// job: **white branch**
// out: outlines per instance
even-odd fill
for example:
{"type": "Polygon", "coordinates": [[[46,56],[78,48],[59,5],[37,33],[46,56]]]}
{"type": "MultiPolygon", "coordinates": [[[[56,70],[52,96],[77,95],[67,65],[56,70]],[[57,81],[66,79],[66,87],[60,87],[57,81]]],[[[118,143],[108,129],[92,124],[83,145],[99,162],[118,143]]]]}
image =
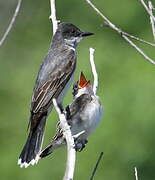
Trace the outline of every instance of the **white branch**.
{"type": "Polygon", "coordinates": [[[138,37],[132,35],[126,32],[123,31],[121,32],[123,36],[124,35],[128,37],[141,42],[151,46],[155,47],[155,43],[152,43],[144,40],[138,37]]]}
{"type": "Polygon", "coordinates": [[[58,26],[58,22],[56,18],[56,11],[55,4],[55,0],[50,0],[51,14],[49,18],[50,18],[53,24],[53,35],[54,35],[56,31],[58,26]]]}
{"type": "Polygon", "coordinates": [[[59,108],[55,99],[53,99],[53,104],[59,116],[60,122],[60,126],[63,132],[63,134],[66,140],[67,144],[67,158],[66,169],[65,173],[64,180],[73,180],[75,164],[76,156],[76,152],[74,146],[75,148],[74,139],[71,133],[70,127],[67,122],[65,115],[62,113],[61,112],[59,108]]]}
{"type": "Polygon", "coordinates": [[[98,76],[95,65],[94,60],[94,51],[96,51],[92,48],[88,49],[90,50],[90,62],[92,70],[93,75],[94,77],[93,90],[94,94],[96,95],[98,84],[98,76]]]}
{"type": "Polygon", "coordinates": [[[86,132],[84,130],[74,135],[73,136],[74,139],[76,139],[80,136],[86,132]]]}
{"type": "Polygon", "coordinates": [[[137,169],[136,167],[134,168],[135,172],[135,180],[138,180],[138,176],[137,169]]]}
{"type": "Polygon", "coordinates": [[[19,12],[22,0],[18,0],[18,2],[14,13],[9,25],[4,34],[0,41],[0,45],[1,47],[7,37],[12,28],[17,16],[19,12]]]}
{"type": "MultiPolygon", "coordinates": [[[[60,122],[60,126],[63,132],[63,136],[65,137],[67,145],[67,156],[66,169],[65,174],[63,180],[73,180],[75,166],[76,156],[75,146],[74,142],[74,138],[71,133],[70,126],[68,124],[64,113],[61,113],[61,112],[57,104],[57,103],[56,99],[53,99],[53,105],[54,105],[57,112],[59,116],[60,122]]],[[[55,0],[50,0],[51,14],[49,18],[51,19],[53,26],[53,35],[54,35],[56,31],[58,26],[58,22],[56,18],[56,13],[55,0]]]]}
{"type": "Polygon", "coordinates": [[[155,23],[155,18],[148,7],[147,6],[144,1],[145,0],[139,0],[146,10],[149,15],[149,17],[150,15],[153,20],[155,23]]]}
{"type": "Polygon", "coordinates": [[[151,1],[149,1],[148,4],[149,10],[151,15],[152,14],[152,16],[150,16],[150,22],[152,29],[152,31],[154,39],[155,41],[155,22],[152,17],[153,15],[153,11],[152,13],[153,10],[154,9],[151,1]]]}
{"type": "MultiPolygon", "coordinates": [[[[137,40],[150,45],[154,46],[154,44],[153,44],[141,39],[127,33],[123,31],[111,22],[104,14],[100,12],[98,8],[96,8],[96,6],[89,0],[85,0],[95,11],[105,22],[106,25],[110,27],[110,28],[114,30],[122,37],[133,47],[148,61],[153,64],[155,64],[155,61],[146,55],[142,49],[138,47],[135,43],[128,38],[129,37],[133,39],[137,40]]],[[[139,0],[142,1],[144,0],[139,0]]]]}
{"type": "Polygon", "coordinates": [[[143,51],[144,50],[142,50],[134,43],[132,43],[134,42],[130,40],[127,36],[123,35],[121,36],[133,47],[147,60],[151,63],[154,64],[155,64],[155,61],[146,55],[143,51]]]}

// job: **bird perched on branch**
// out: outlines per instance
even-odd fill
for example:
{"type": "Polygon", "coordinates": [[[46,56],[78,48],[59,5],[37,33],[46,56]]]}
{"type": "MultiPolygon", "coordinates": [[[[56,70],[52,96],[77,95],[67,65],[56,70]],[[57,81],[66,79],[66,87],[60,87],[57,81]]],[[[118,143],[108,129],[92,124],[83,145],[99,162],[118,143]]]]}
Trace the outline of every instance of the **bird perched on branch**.
{"type": "MultiPolygon", "coordinates": [[[[71,128],[71,132],[73,136],[79,134],[80,132],[84,132],[82,134],[78,136],[75,140],[75,147],[76,151],[80,151],[84,148],[86,143],[87,143],[87,138],[95,129],[102,117],[103,108],[99,100],[99,97],[94,94],[92,85],[91,85],[89,81],[87,81],[83,73],[81,73],[79,80],[73,87],[73,101],[66,109],[66,119],[71,128]]],[[[58,128],[56,134],[49,145],[41,152],[40,157],[41,158],[45,157],[51,153],[56,149],[66,144],[65,137],[64,139],[63,134],[58,122],[58,128]]]]}
{"type": "Polygon", "coordinates": [[[58,103],[61,103],[65,93],[69,86],[73,78],[74,73],[76,66],[76,47],[79,42],[85,37],[94,34],[89,32],[84,32],[82,31],[74,25],[69,23],[60,23],[56,32],[54,36],[50,47],[48,53],[45,58],[41,66],[37,77],[32,96],[32,99],[30,111],[29,130],[29,134],[25,145],[19,157],[18,164],[22,167],[27,167],[31,164],[34,165],[38,160],[41,147],[43,139],[44,129],[46,123],[46,119],[51,110],[53,105],[52,103],[52,99],[55,98],[57,99],[58,103]]]}

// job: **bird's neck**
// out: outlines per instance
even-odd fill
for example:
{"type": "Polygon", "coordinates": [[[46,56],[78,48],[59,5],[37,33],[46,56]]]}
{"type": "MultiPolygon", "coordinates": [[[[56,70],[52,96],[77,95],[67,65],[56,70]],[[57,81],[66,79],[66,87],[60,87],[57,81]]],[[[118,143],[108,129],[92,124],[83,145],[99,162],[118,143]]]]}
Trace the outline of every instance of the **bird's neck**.
{"type": "Polygon", "coordinates": [[[54,35],[53,39],[51,43],[51,47],[53,48],[57,47],[56,48],[62,45],[63,43],[64,45],[64,39],[63,41],[62,37],[54,35]]]}
{"type": "Polygon", "coordinates": [[[73,49],[71,50],[75,51],[77,44],[75,41],[61,38],[53,38],[52,42],[50,47],[53,48],[59,48],[61,45],[61,47],[64,46],[66,48],[73,49]]]}
{"type": "Polygon", "coordinates": [[[69,47],[68,48],[73,50],[74,52],[77,45],[76,41],[74,40],[75,41],[68,39],[64,39],[64,42],[65,46],[69,47]]]}

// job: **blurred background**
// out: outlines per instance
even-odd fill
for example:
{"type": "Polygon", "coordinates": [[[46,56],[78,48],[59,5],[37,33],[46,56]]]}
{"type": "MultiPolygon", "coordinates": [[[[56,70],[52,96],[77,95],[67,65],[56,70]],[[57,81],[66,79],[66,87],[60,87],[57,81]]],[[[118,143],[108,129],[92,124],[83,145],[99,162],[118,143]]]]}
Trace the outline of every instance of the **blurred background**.
{"type": "MultiPolygon", "coordinates": [[[[57,18],[62,21],[70,22],[76,25],[83,30],[96,33],[95,35],[82,41],[78,47],[78,65],[74,81],[76,81],[81,70],[86,74],[87,78],[93,80],[89,59],[89,47],[95,48],[95,62],[99,77],[99,81],[98,94],[104,107],[104,118],[95,132],[89,138],[89,142],[86,147],[81,153],[77,153],[77,158],[75,174],[75,180],[85,180],[89,178],[101,151],[104,151],[104,156],[96,173],[95,180],[130,180],[135,179],[134,174],[134,167],[136,166],[138,170],[139,179],[144,180],[155,180],[155,138],[154,140],[155,128],[155,66],[149,63],[122,39],[118,34],[107,27],[102,27],[103,21],[84,1],[74,0],[61,1],[57,0],[57,18]]],[[[0,47],[0,175],[2,180],[22,180],[35,179],[58,180],[63,178],[66,160],[66,149],[64,148],[58,150],[48,157],[40,161],[37,165],[22,169],[17,165],[17,159],[26,140],[27,136],[27,128],[29,116],[29,109],[32,90],[39,67],[48,50],[52,35],[52,25],[49,20],[50,10],[50,6],[49,1],[44,1],[40,0],[36,1],[27,0],[22,2],[21,8],[15,23],[10,33],[2,47],[0,47]]],[[[115,24],[124,30],[147,40],[152,41],[152,34],[148,16],[139,1],[123,0],[112,1],[106,0],[102,0],[94,3],[115,24]]],[[[11,19],[17,4],[17,0],[0,0],[0,38],[3,35],[11,19]]],[[[53,110],[47,122],[44,146],[49,142],[55,131],[55,126],[58,119],[56,112],[53,110]]],[[[150,56],[155,58],[155,49],[137,42],[150,56]]],[[[72,100],[71,87],[64,100],[64,105],[69,104],[72,100]]]]}

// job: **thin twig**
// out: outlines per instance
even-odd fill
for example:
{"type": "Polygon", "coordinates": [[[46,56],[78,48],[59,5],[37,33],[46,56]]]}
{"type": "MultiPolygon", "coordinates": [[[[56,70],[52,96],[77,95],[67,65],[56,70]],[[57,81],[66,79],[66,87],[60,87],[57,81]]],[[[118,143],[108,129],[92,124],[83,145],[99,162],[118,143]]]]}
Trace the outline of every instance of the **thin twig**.
{"type": "MultiPolygon", "coordinates": [[[[98,15],[102,17],[102,20],[103,18],[107,26],[109,26],[109,27],[117,32],[122,37],[133,47],[148,61],[153,64],[155,64],[155,61],[149,57],[144,53],[142,49],[140,49],[134,42],[133,44],[133,40],[132,42],[128,37],[135,39],[145,43],[147,42],[147,44],[151,45],[153,44],[148,42],[141,39],[142,40],[139,40],[140,39],[136,37],[131,35],[125,32],[124,32],[110,21],[104,14],[100,12],[98,8],[96,8],[96,7],[90,0],[86,0],[87,3],[95,10],[98,15]]],[[[154,47],[154,44],[153,45],[154,47]]]]}
{"type": "Polygon", "coordinates": [[[155,47],[155,43],[152,43],[144,40],[138,37],[132,35],[126,32],[122,31],[122,34],[126,35],[126,36],[138,41],[139,41],[148,45],[155,47]]]}
{"type": "Polygon", "coordinates": [[[134,168],[135,172],[135,180],[138,180],[138,176],[137,169],[136,167],[134,168]]]}
{"type": "Polygon", "coordinates": [[[153,11],[152,13],[153,9],[154,9],[151,1],[148,1],[148,5],[150,12],[152,15],[151,17],[150,15],[150,22],[152,29],[153,37],[155,41],[155,22],[152,17],[153,15],[153,11]]]}
{"type": "Polygon", "coordinates": [[[155,64],[155,61],[146,55],[140,48],[127,37],[125,35],[121,36],[133,47],[147,60],[151,63],[154,64],[155,64]]]}
{"type": "Polygon", "coordinates": [[[80,136],[86,132],[84,130],[74,135],[73,136],[74,139],[76,139],[80,136]]]}
{"type": "Polygon", "coordinates": [[[63,132],[63,134],[66,140],[67,144],[67,158],[66,169],[65,174],[63,179],[66,180],[71,180],[73,179],[75,164],[76,156],[74,141],[74,139],[71,133],[70,126],[68,124],[64,113],[61,113],[61,111],[58,106],[56,100],[57,99],[53,99],[53,104],[59,116],[60,122],[60,126],[63,132]]]}
{"type": "Polygon", "coordinates": [[[144,1],[145,0],[139,0],[146,10],[149,16],[151,16],[151,17],[155,23],[155,18],[148,7],[147,6],[144,1]]]}
{"type": "Polygon", "coordinates": [[[50,18],[53,24],[53,35],[54,35],[56,31],[58,26],[58,22],[56,18],[56,11],[55,4],[55,0],[50,0],[51,14],[49,18],[50,18]]]}
{"type": "Polygon", "coordinates": [[[102,152],[101,152],[99,157],[96,163],[91,176],[90,179],[91,180],[93,180],[94,177],[99,164],[101,160],[104,153],[102,152]]]}
{"type": "Polygon", "coordinates": [[[6,39],[14,24],[17,16],[19,12],[22,0],[18,0],[18,2],[14,13],[9,25],[5,32],[0,41],[0,46],[2,46],[2,45],[6,39]]]}
{"type": "Polygon", "coordinates": [[[94,94],[96,95],[98,84],[98,76],[95,65],[94,60],[94,51],[96,51],[92,48],[88,49],[90,50],[90,62],[92,70],[93,75],[94,77],[93,90],[94,94]]]}
{"type": "Polygon", "coordinates": [[[140,38],[126,32],[121,30],[119,27],[118,29],[115,25],[115,28],[112,28],[111,25],[112,24],[110,24],[105,21],[104,24],[109,27],[116,31],[117,31],[117,34],[118,32],[121,36],[124,35],[133,39],[141,42],[151,46],[155,47],[155,43],[152,43],[140,38]]]}

